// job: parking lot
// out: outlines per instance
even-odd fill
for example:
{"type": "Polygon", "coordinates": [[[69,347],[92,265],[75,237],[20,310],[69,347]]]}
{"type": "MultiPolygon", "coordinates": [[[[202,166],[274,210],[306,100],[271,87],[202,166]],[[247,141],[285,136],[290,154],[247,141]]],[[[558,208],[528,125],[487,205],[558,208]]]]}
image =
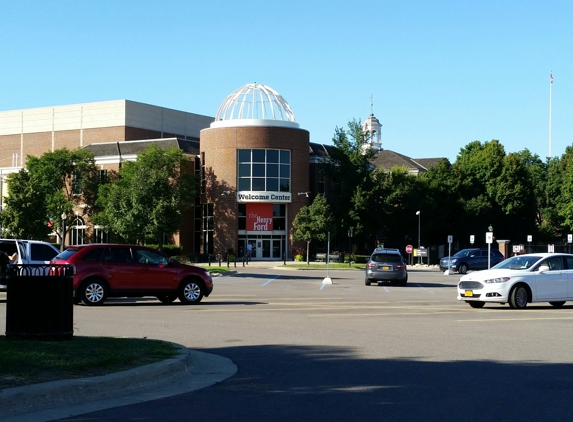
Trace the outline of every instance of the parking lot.
{"type": "MultiPolygon", "coordinates": [[[[364,420],[368,418],[417,421],[502,420],[571,420],[573,371],[573,302],[558,309],[546,304],[532,304],[524,310],[512,310],[506,305],[487,305],[479,310],[455,299],[458,275],[444,275],[441,271],[409,269],[409,281],[407,287],[364,285],[364,273],[360,271],[328,271],[333,284],[322,284],[327,272],[320,270],[293,270],[279,266],[274,268],[238,268],[236,273],[215,278],[213,294],[197,306],[164,305],[155,299],[111,299],[101,307],[74,306],[75,335],[158,338],[231,358],[239,368],[237,375],[219,385],[167,402],[161,401],[97,413],[97,420],[128,419],[142,413],[168,421],[177,419],[178,411],[162,413],[163,405],[183,411],[190,399],[207,403],[193,410],[198,420],[213,420],[215,414],[222,418],[238,415],[235,420],[294,420],[304,414],[306,420],[364,420]]],[[[0,326],[5,327],[5,296],[0,295],[0,326]]]]}

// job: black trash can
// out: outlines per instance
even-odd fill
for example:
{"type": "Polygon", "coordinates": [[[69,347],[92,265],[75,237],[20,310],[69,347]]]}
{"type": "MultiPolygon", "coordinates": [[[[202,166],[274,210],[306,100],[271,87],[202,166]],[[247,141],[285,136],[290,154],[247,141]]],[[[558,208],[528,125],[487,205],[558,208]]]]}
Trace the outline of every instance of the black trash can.
{"type": "Polygon", "coordinates": [[[10,265],[7,271],[6,338],[10,338],[57,341],[73,339],[73,265],[10,265]]]}

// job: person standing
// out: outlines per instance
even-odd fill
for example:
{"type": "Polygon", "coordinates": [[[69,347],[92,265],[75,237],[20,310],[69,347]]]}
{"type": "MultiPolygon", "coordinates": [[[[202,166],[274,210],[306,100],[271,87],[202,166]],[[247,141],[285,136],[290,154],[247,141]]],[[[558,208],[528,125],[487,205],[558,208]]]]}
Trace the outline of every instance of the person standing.
{"type": "Polygon", "coordinates": [[[18,255],[16,252],[11,255],[9,255],[4,251],[0,251],[0,273],[5,274],[7,271],[8,264],[12,264],[17,262],[17,259],[18,255]]]}
{"type": "Polygon", "coordinates": [[[253,243],[249,242],[247,244],[247,260],[249,261],[251,259],[252,251],[252,244],[253,243]]]}

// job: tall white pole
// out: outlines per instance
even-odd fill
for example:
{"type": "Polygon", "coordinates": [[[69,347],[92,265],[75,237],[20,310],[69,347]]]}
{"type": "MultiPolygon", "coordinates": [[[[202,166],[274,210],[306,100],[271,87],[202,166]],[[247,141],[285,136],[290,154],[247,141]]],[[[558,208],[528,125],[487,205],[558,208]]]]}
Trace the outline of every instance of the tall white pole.
{"type": "Polygon", "coordinates": [[[548,157],[551,158],[552,156],[552,84],[553,82],[552,71],[550,71],[550,80],[549,101],[549,153],[548,157]]]}
{"type": "Polygon", "coordinates": [[[416,215],[418,215],[418,248],[417,252],[418,256],[418,262],[420,265],[421,261],[420,248],[421,244],[420,239],[420,224],[421,214],[419,210],[418,212],[417,210],[416,215]]]}

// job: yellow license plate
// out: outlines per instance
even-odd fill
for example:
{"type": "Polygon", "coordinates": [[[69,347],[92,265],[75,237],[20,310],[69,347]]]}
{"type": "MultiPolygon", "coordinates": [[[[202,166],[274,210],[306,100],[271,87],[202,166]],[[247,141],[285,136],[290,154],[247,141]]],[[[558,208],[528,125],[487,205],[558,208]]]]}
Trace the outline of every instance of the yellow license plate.
{"type": "Polygon", "coordinates": [[[388,266],[382,266],[382,268],[381,266],[382,270],[390,270],[390,267],[388,266]]]}
{"type": "Polygon", "coordinates": [[[466,290],[465,293],[465,297],[472,297],[473,295],[473,291],[469,290],[466,290]]]}

